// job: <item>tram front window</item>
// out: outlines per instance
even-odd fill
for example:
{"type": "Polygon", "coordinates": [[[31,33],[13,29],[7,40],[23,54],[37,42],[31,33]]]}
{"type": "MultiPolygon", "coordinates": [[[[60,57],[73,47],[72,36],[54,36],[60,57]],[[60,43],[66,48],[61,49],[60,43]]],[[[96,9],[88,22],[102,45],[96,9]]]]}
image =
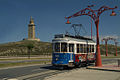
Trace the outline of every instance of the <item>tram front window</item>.
{"type": "Polygon", "coordinates": [[[60,43],[55,43],[55,52],[60,52],[60,43]]]}
{"type": "Polygon", "coordinates": [[[67,43],[61,43],[61,52],[67,52],[67,43]]]}

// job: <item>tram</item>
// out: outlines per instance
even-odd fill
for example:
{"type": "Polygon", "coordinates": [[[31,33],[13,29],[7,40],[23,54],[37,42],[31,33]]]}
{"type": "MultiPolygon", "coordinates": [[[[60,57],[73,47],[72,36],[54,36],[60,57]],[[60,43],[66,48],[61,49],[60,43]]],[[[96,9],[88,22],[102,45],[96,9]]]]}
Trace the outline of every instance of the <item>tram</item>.
{"type": "Polygon", "coordinates": [[[83,37],[84,36],[74,36],[62,34],[57,34],[59,35],[55,35],[54,39],[52,41],[53,48],[52,59],[52,65],[55,66],[61,66],[65,67],[65,66],[69,67],[73,67],[75,66],[77,67],[81,67],[82,64],[87,64],[96,62],[95,61],[96,45],[96,44],[92,39],[83,37]]]}

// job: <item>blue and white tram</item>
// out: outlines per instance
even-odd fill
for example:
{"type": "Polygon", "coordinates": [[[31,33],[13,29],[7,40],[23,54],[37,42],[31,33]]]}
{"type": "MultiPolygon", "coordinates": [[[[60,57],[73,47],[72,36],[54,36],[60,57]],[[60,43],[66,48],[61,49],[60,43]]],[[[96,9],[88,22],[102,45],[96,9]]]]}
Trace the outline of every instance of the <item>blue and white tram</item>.
{"type": "Polygon", "coordinates": [[[52,65],[55,66],[66,66],[70,67],[73,66],[71,67],[76,66],[81,66],[81,64],[85,63],[86,65],[89,61],[89,63],[94,62],[95,62],[96,45],[96,43],[92,40],[91,39],[80,36],[78,37],[68,35],[60,34],[59,35],[55,35],[55,37],[52,41],[53,46],[52,61],[52,65]]]}

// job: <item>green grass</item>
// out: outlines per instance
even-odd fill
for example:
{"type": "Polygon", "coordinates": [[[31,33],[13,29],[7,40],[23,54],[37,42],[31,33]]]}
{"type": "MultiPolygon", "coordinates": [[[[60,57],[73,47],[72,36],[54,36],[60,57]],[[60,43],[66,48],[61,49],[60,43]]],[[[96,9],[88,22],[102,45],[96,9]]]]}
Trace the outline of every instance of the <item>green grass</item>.
{"type": "Polygon", "coordinates": [[[10,67],[17,66],[29,65],[38,64],[44,64],[52,62],[50,61],[38,61],[36,62],[28,62],[16,63],[4,63],[0,64],[0,68],[10,67]]]}
{"type": "Polygon", "coordinates": [[[14,58],[10,59],[2,58],[4,59],[0,59],[0,61],[12,61],[16,60],[14,61],[19,60],[33,60],[46,59],[52,59],[50,58],[29,58],[31,59],[25,58],[14,58]]]}
{"type": "Polygon", "coordinates": [[[49,42],[43,42],[39,41],[41,42],[36,41],[32,41],[24,40],[26,41],[12,42],[8,43],[0,44],[0,56],[22,56],[26,55],[27,57],[28,53],[28,49],[27,46],[31,44],[34,46],[31,51],[31,55],[49,55],[47,54],[51,55],[52,51],[52,44],[49,42]]]}

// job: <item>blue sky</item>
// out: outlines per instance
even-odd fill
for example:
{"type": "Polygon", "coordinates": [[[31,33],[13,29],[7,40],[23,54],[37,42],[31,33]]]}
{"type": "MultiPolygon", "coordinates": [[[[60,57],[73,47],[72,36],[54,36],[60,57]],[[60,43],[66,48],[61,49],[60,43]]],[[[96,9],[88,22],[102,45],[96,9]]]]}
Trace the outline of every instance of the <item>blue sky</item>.
{"type": "MultiPolygon", "coordinates": [[[[67,31],[71,25],[69,25],[65,24],[66,21],[65,16],[69,16],[87,7],[87,5],[95,4],[94,5],[96,6],[92,8],[94,9],[98,9],[102,6],[105,5],[111,7],[118,6],[118,7],[115,11],[117,14],[117,16],[109,16],[112,10],[106,11],[100,16],[99,31],[100,36],[109,36],[107,35],[114,36],[120,36],[120,0],[0,0],[0,43],[13,42],[22,40],[23,38],[27,38],[28,28],[29,21],[31,15],[34,19],[34,21],[36,25],[36,37],[41,39],[41,41],[44,41],[51,42],[55,34],[64,33],[65,33],[66,29],[67,31]]],[[[74,24],[83,24],[83,26],[85,29],[87,33],[83,35],[90,36],[90,27],[91,25],[89,16],[78,16],[80,17],[72,18],[69,20],[74,24]]],[[[94,37],[96,33],[96,29],[94,23],[93,24],[93,33],[94,37]]]]}

